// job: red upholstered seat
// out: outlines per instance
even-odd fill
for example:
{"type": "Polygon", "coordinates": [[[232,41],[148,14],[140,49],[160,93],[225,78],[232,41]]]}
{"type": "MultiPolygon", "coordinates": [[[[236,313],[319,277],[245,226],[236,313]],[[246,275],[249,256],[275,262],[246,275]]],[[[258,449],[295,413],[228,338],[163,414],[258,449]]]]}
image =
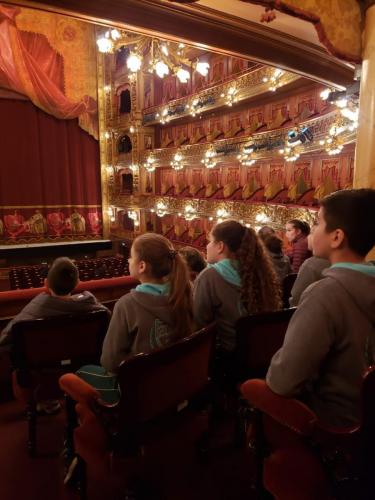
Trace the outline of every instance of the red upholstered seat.
{"type": "Polygon", "coordinates": [[[285,310],[250,315],[239,319],[236,325],[237,340],[236,359],[236,364],[238,375],[240,381],[255,377],[265,377],[272,357],[282,345],[289,322],[296,308],[283,309],[285,310]]]}
{"type": "Polygon", "coordinates": [[[108,327],[109,317],[107,311],[101,310],[78,315],[67,315],[41,319],[17,322],[13,327],[14,343],[12,358],[15,369],[13,377],[13,386],[15,397],[26,405],[29,424],[29,433],[28,446],[30,454],[35,454],[36,446],[36,402],[43,400],[60,398],[62,394],[58,382],[59,377],[68,371],[75,370],[86,364],[99,363],[103,340],[108,327]]]}
{"type": "Polygon", "coordinates": [[[119,403],[111,408],[99,400],[99,394],[86,383],[73,374],[64,375],[60,380],[60,387],[75,401],[80,424],[74,431],[74,444],[81,461],[98,470],[110,470],[115,477],[118,471],[125,482],[129,481],[149,464],[154,469],[166,461],[172,463],[179,460],[179,454],[185,457],[196,451],[196,446],[208,428],[208,415],[192,404],[195,398],[205,390],[208,383],[209,365],[213,343],[214,329],[212,325],[172,345],[148,354],[140,354],[125,361],[121,364],[118,377],[122,395],[119,403]]]}
{"type": "MultiPolygon", "coordinates": [[[[99,301],[110,301],[115,300],[127,293],[138,284],[138,281],[129,276],[122,276],[112,278],[97,280],[92,280],[79,283],[73,293],[78,293],[87,290],[93,293],[99,301]]],[[[44,286],[39,288],[25,289],[6,291],[0,292],[0,318],[11,317],[19,313],[21,309],[37,295],[47,290],[44,286]]]]}
{"type": "Polygon", "coordinates": [[[371,367],[364,375],[362,389],[362,420],[360,425],[349,428],[328,428],[322,425],[314,413],[300,401],[283,397],[273,393],[263,380],[249,380],[242,385],[241,392],[251,406],[253,415],[249,441],[255,451],[257,462],[257,486],[259,494],[264,486],[277,500],[326,500],[336,498],[350,499],[354,498],[367,499],[373,498],[374,451],[375,441],[375,367],[371,367]]]}

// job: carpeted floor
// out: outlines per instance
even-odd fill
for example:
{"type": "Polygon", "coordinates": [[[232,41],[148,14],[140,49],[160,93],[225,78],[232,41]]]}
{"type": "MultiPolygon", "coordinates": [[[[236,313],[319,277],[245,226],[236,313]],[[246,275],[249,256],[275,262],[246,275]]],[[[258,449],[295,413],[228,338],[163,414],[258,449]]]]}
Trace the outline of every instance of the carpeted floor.
{"type": "MultiPolygon", "coordinates": [[[[63,486],[63,466],[60,455],[64,422],[63,412],[56,416],[40,417],[38,427],[38,457],[33,459],[29,458],[26,451],[27,425],[22,410],[16,402],[0,404],[0,500],[78,500],[78,495],[75,491],[63,486]]],[[[234,448],[231,443],[232,421],[224,420],[216,424],[208,461],[204,463],[195,463],[188,468],[184,467],[169,475],[167,470],[159,486],[162,500],[252,500],[256,496],[251,487],[251,478],[253,471],[251,455],[245,453],[234,448]]],[[[125,498],[113,491],[107,481],[90,477],[89,482],[88,500],[121,500],[125,498]]],[[[154,500],[152,493],[148,500],[154,500]]]]}

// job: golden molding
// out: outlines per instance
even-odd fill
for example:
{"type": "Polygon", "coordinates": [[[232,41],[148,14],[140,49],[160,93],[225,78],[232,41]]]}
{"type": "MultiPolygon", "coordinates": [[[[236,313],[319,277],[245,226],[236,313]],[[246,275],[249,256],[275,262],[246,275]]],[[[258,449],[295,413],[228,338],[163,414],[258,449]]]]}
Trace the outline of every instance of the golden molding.
{"type": "MultiPolygon", "coordinates": [[[[264,82],[263,78],[267,77],[269,79],[272,75],[275,68],[267,66],[262,67],[250,70],[240,76],[231,78],[225,82],[221,83],[185,97],[172,100],[167,103],[151,107],[143,111],[144,125],[150,126],[161,123],[159,119],[151,120],[144,120],[148,115],[157,114],[162,115],[162,111],[166,109],[172,109],[178,106],[186,106],[196,99],[204,101],[208,97],[213,98],[215,102],[199,108],[196,114],[199,115],[212,110],[226,105],[226,95],[230,87],[235,87],[238,92],[236,96],[239,102],[249,98],[256,97],[269,92],[270,82],[264,82]],[[225,97],[221,97],[223,93],[225,97]]],[[[280,88],[285,86],[302,78],[300,75],[294,74],[284,70],[280,80],[280,88]]],[[[185,111],[169,117],[168,123],[173,121],[190,115],[190,111],[187,108],[185,111]]]]}
{"type": "Polygon", "coordinates": [[[266,224],[271,226],[278,230],[284,229],[285,225],[287,221],[296,218],[304,220],[311,225],[315,220],[317,208],[310,207],[308,208],[292,206],[279,205],[267,203],[248,203],[241,201],[208,200],[204,199],[183,199],[164,196],[119,196],[113,199],[113,205],[122,210],[155,210],[157,204],[161,203],[166,206],[167,214],[176,215],[185,211],[185,206],[190,205],[195,209],[198,218],[210,218],[217,219],[217,209],[224,209],[229,213],[231,217],[249,223],[253,226],[264,225],[256,219],[257,215],[264,214],[268,217],[270,222],[266,224]]]}
{"type": "MultiPolygon", "coordinates": [[[[341,115],[339,109],[326,114],[288,127],[262,132],[255,133],[249,136],[245,136],[219,140],[214,142],[183,146],[176,148],[163,148],[140,152],[140,160],[141,164],[145,162],[148,156],[153,156],[155,159],[155,167],[169,165],[177,150],[183,155],[184,159],[191,163],[195,162],[199,163],[207,149],[211,144],[217,150],[233,147],[233,151],[222,156],[217,156],[217,163],[224,162],[237,156],[241,152],[243,147],[251,141],[255,145],[266,142],[274,142],[284,140],[289,129],[295,126],[308,126],[314,137],[312,143],[306,143],[302,146],[303,150],[302,154],[311,153],[325,149],[318,142],[327,136],[331,127],[341,115]]],[[[274,149],[270,150],[263,149],[251,155],[255,159],[280,158],[279,147],[275,147],[274,149]]],[[[342,134],[345,144],[354,142],[356,138],[356,131],[348,132],[342,134]]]]}

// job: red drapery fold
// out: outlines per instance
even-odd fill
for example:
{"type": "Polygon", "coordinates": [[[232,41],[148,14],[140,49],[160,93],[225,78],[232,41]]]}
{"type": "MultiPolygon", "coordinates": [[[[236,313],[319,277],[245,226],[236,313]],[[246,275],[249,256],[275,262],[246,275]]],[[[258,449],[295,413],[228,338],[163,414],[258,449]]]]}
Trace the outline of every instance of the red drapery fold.
{"type": "Polygon", "coordinates": [[[78,102],[72,102],[64,95],[63,78],[63,58],[50,47],[46,38],[42,35],[22,32],[16,28],[15,19],[21,9],[8,6],[0,5],[0,87],[15,91],[25,95],[38,107],[57,118],[64,119],[79,118],[81,126],[97,139],[97,104],[94,99],[86,95],[78,102]]]}

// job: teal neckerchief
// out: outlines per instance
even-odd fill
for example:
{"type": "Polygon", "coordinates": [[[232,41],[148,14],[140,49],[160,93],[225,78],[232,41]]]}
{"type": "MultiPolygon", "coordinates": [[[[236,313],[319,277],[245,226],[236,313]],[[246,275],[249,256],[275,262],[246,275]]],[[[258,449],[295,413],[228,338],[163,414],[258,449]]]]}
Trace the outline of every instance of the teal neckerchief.
{"type": "Polygon", "coordinates": [[[209,264],[209,267],[213,268],[228,282],[236,286],[241,286],[241,279],[238,271],[234,264],[237,262],[230,259],[224,259],[214,264],[209,264]]]}
{"type": "Polygon", "coordinates": [[[340,262],[332,265],[331,268],[344,268],[354,270],[370,276],[375,277],[375,265],[371,264],[347,263],[349,262],[340,262]]]}
{"type": "Polygon", "coordinates": [[[169,283],[164,284],[144,283],[136,286],[135,291],[157,296],[164,295],[169,295],[170,289],[169,283]]]}

